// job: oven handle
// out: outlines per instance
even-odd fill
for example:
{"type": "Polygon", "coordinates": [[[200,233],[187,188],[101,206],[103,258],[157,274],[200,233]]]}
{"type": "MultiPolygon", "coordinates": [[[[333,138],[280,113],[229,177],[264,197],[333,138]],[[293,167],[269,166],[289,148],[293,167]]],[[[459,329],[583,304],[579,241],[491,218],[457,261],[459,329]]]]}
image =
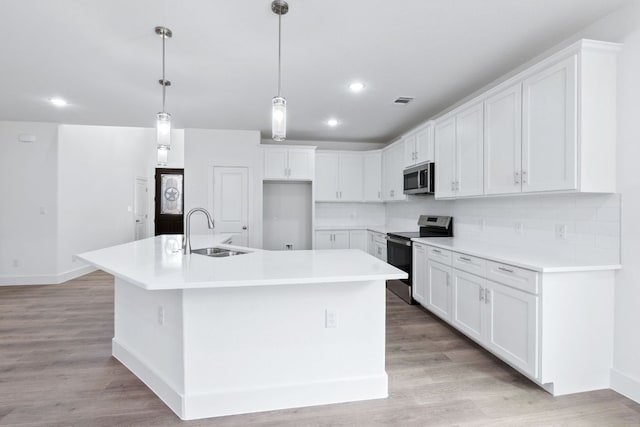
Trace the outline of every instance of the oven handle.
{"type": "Polygon", "coordinates": [[[392,238],[388,236],[385,236],[385,239],[389,242],[406,246],[412,246],[411,241],[401,240],[392,238]]]}

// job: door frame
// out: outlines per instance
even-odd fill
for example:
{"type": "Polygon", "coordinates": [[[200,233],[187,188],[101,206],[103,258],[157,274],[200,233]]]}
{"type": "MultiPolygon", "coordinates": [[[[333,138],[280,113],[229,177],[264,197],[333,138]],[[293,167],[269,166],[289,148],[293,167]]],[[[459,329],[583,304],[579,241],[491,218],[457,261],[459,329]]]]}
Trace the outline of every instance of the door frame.
{"type": "MultiPolygon", "coordinates": [[[[147,211],[146,215],[145,238],[147,238],[154,234],[153,228],[150,224],[155,224],[155,214],[152,214],[151,206],[154,205],[154,194],[150,190],[149,177],[139,175],[135,175],[134,180],[133,203],[132,208],[133,230],[133,240],[136,240],[136,217],[137,187],[138,181],[144,181],[146,185],[147,211]]],[[[154,207],[154,213],[155,211],[155,205],[154,207]]]]}

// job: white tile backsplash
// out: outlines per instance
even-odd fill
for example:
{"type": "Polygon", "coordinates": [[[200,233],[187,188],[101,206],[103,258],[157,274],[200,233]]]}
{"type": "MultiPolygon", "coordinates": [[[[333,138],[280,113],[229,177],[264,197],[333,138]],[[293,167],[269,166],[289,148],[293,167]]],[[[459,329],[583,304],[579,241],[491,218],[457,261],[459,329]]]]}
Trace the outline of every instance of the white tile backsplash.
{"type": "Polygon", "coordinates": [[[516,196],[446,201],[435,201],[431,196],[422,196],[410,197],[409,201],[386,204],[386,225],[388,229],[396,229],[400,231],[409,231],[417,229],[416,223],[419,215],[424,214],[450,215],[454,217],[454,236],[516,248],[526,247],[554,253],[565,254],[570,253],[577,257],[598,257],[607,262],[618,263],[620,259],[620,226],[621,198],[619,194],[553,194],[547,195],[516,196]],[[561,226],[566,227],[566,236],[563,240],[557,236],[561,226]]]}
{"type": "Polygon", "coordinates": [[[315,226],[362,226],[385,225],[385,206],[381,203],[336,203],[316,202],[315,221],[315,226]]]}

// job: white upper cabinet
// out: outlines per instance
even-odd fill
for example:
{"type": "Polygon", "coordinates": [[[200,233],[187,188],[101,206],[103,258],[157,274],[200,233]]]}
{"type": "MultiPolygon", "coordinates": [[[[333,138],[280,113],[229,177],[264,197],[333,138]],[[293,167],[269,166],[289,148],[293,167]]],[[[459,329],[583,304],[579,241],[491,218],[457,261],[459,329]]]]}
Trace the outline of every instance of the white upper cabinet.
{"type": "Polygon", "coordinates": [[[521,192],[521,184],[522,162],[521,158],[522,146],[521,128],[522,120],[522,84],[518,83],[500,91],[484,101],[484,189],[486,194],[504,194],[521,192]]]}
{"type": "Polygon", "coordinates": [[[315,201],[330,201],[353,202],[363,201],[363,161],[363,153],[359,152],[335,152],[331,151],[321,152],[316,153],[316,178],[315,182],[316,190],[315,201]]]}
{"type": "Polygon", "coordinates": [[[315,147],[284,147],[264,145],[263,148],[264,170],[264,180],[288,180],[309,181],[313,180],[314,173],[315,153],[315,147]]]}
{"type": "Polygon", "coordinates": [[[399,141],[385,148],[382,153],[383,182],[382,189],[382,196],[383,200],[388,201],[405,200],[403,175],[404,165],[404,145],[403,141],[399,141]]]}
{"type": "Polygon", "coordinates": [[[572,190],[577,189],[577,81],[578,55],[573,55],[563,61],[547,68],[523,81],[523,97],[522,182],[523,191],[534,192],[539,191],[572,190]]]}
{"type": "Polygon", "coordinates": [[[331,152],[331,153],[319,151],[316,155],[316,178],[314,182],[315,190],[315,197],[317,201],[339,201],[339,154],[331,152]]]}
{"type": "Polygon", "coordinates": [[[441,198],[454,197],[456,192],[456,135],[455,116],[450,117],[436,122],[434,136],[435,134],[435,198],[441,198]]]}
{"type": "Polygon", "coordinates": [[[404,148],[404,167],[406,168],[418,164],[434,160],[434,143],[433,130],[434,132],[433,122],[428,122],[425,126],[414,132],[412,132],[403,138],[404,148]]]}
{"type": "Polygon", "coordinates": [[[363,158],[364,174],[363,172],[364,201],[382,201],[382,160],[381,151],[371,151],[364,154],[363,158]]]}
{"type": "Polygon", "coordinates": [[[288,151],[288,164],[289,174],[288,178],[294,180],[313,180],[314,173],[315,153],[315,149],[299,148],[290,148],[288,151]]]}
{"type": "Polygon", "coordinates": [[[456,182],[455,187],[457,196],[474,196],[483,194],[483,102],[470,105],[460,112],[456,114],[456,152],[455,156],[456,160],[456,182]]]}
{"type": "Polygon", "coordinates": [[[362,153],[348,153],[344,152],[339,154],[339,195],[341,201],[363,201],[363,157],[362,153]]]}

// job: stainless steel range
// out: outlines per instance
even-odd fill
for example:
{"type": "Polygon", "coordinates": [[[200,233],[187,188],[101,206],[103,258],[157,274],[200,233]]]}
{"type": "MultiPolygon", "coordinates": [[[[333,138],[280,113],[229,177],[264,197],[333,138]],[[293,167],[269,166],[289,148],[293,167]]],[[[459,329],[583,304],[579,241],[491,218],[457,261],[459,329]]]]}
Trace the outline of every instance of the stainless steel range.
{"type": "Polygon", "coordinates": [[[387,281],[387,288],[411,305],[415,302],[412,297],[412,238],[447,237],[453,236],[453,218],[449,216],[439,216],[421,215],[418,220],[419,232],[399,232],[387,233],[387,262],[392,265],[408,273],[408,279],[400,280],[391,280],[387,281]]]}

